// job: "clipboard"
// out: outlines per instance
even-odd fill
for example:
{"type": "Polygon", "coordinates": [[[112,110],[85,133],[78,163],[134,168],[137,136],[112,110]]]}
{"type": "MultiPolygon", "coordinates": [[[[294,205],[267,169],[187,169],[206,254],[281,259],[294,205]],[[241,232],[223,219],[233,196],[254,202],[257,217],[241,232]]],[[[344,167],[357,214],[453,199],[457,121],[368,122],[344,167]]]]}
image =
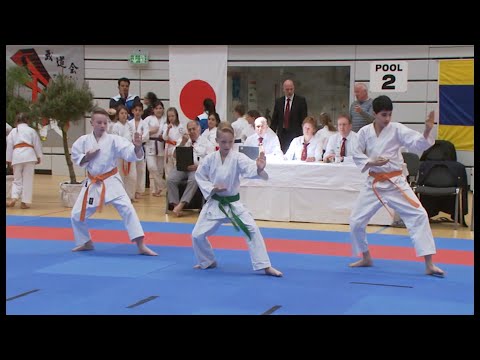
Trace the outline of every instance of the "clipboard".
{"type": "Polygon", "coordinates": [[[188,166],[194,164],[193,155],[193,147],[190,146],[186,147],[181,146],[177,146],[175,150],[176,156],[176,167],[178,171],[188,171],[188,166]]]}
{"type": "Polygon", "coordinates": [[[250,159],[255,160],[258,158],[259,154],[259,147],[255,146],[248,146],[243,145],[239,146],[239,152],[243,153],[249,157],[250,159]]]}

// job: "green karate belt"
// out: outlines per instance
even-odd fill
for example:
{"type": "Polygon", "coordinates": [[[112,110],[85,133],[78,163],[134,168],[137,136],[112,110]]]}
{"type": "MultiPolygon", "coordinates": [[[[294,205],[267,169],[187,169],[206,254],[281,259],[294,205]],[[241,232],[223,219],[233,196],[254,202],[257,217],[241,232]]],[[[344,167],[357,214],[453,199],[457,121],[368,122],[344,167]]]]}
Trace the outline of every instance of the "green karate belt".
{"type": "Polygon", "coordinates": [[[242,230],[247,236],[251,241],[251,236],[246,226],[238,216],[234,213],[232,208],[231,203],[239,200],[240,198],[239,194],[232,196],[220,196],[216,193],[212,195],[212,198],[218,201],[220,210],[227,216],[232,223],[236,230],[238,231],[242,230]],[[232,214],[232,216],[229,216],[224,207],[229,206],[232,214]]]}

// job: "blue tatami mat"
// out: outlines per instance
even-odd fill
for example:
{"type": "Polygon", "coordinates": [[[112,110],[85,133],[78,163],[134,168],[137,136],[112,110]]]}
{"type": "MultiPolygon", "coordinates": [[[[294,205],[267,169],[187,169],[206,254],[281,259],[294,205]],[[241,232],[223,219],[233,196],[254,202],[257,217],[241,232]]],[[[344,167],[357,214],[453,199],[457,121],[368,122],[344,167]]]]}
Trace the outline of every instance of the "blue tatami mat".
{"type": "Polygon", "coordinates": [[[352,259],[347,257],[277,253],[269,253],[272,265],[284,272],[285,278],[274,278],[252,270],[248,252],[239,250],[215,250],[219,267],[211,270],[194,270],[195,259],[191,248],[179,247],[151,246],[160,256],[150,257],[136,255],[136,247],[132,244],[97,243],[95,252],[71,253],[72,242],[64,241],[7,239],[6,314],[116,314],[120,315],[215,314],[259,315],[270,312],[274,315],[306,314],[346,314],[473,314],[473,266],[442,265],[448,276],[443,279],[423,275],[424,266],[422,262],[377,260],[371,268],[349,268],[348,264],[352,259]]]}

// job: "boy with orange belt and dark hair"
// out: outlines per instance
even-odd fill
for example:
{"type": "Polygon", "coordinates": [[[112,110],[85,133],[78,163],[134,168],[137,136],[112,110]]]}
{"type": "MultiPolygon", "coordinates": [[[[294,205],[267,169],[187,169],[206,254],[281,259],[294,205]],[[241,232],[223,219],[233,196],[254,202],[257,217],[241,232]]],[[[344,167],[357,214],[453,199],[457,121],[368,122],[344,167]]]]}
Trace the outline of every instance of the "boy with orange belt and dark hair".
{"type": "Polygon", "coordinates": [[[366,238],[366,227],[370,219],[378,210],[382,206],[388,205],[398,213],[408,229],[414,245],[417,256],[423,256],[426,268],[426,274],[443,277],[445,273],[433,263],[432,255],[436,253],[435,244],[429,222],[429,218],[425,210],[402,174],[403,158],[400,151],[400,147],[405,147],[409,151],[418,153],[426,150],[434,144],[434,139],[431,133],[434,123],[434,114],[432,110],[425,122],[425,128],[423,135],[398,122],[391,122],[393,106],[391,99],[383,95],[376,98],[372,104],[375,118],[373,122],[361,128],[358,133],[358,143],[353,155],[354,163],[364,172],[368,170],[367,184],[360,193],[350,218],[351,237],[354,256],[362,252],[362,259],[350,264],[351,267],[364,267],[373,265],[366,238]]]}

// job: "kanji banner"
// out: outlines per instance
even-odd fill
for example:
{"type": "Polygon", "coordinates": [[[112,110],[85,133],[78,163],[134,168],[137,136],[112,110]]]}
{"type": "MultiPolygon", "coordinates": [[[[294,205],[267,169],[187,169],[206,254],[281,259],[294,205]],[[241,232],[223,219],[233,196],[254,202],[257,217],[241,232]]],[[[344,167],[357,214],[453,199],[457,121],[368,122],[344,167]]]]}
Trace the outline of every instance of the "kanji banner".
{"type": "MultiPolygon", "coordinates": [[[[69,76],[76,81],[83,82],[85,77],[84,60],[84,46],[60,45],[6,45],[6,58],[7,66],[19,66],[26,67],[32,79],[30,83],[26,84],[24,96],[35,102],[40,94],[52,78],[54,78],[59,74],[63,74],[69,76]]],[[[61,137],[62,133],[57,124],[56,120],[52,119],[49,122],[46,118],[44,123],[39,125],[39,132],[43,141],[47,139],[48,130],[52,129],[61,137]]],[[[84,125],[80,127],[84,132],[84,125]]]]}

